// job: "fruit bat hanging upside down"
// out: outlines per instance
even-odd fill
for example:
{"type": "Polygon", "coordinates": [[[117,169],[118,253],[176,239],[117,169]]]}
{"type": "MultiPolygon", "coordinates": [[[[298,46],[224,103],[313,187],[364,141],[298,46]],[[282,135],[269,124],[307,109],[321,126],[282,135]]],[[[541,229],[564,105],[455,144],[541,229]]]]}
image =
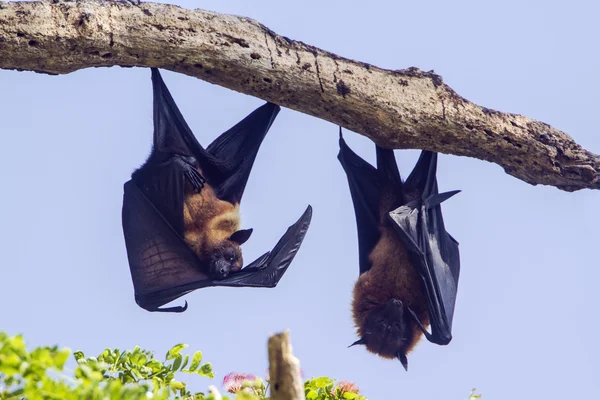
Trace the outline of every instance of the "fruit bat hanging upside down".
{"type": "Polygon", "coordinates": [[[253,229],[240,229],[240,202],[260,145],[279,111],[279,106],[267,102],[216,139],[205,149],[199,144],[180,112],[156,68],[152,68],[154,107],[154,130],[153,149],[146,163],[132,174],[132,179],[125,183],[122,216],[122,224],[136,301],[139,306],[149,311],[183,312],[187,309],[187,300],[184,307],[158,308],[196,289],[212,286],[255,287],[275,287],[291,263],[303,240],[311,220],[312,210],[310,205],[297,222],[288,229],[271,252],[267,252],[244,268],[240,246],[249,239],[253,229]]]}
{"type": "Polygon", "coordinates": [[[411,351],[423,335],[434,344],[446,345],[452,340],[451,332],[460,266],[458,244],[445,230],[440,204],[460,191],[455,191],[439,194],[436,179],[437,153],[422,150],[419,160],[411,173],[403,183],[392,150],[376,146],[377,168],[372,166],[352,151],[345,142],[340,129],[340,150],[338,158],[347,175],[357,223],[360,274],[354,288],[352,308],[353,316],[360,339],[351,345],[365,345],[367,350],[384,358],[398,359],[406,370],[408,365],[407,353],[411,351]],[[425,329],[431,324],[431,334],[425,329]]]}

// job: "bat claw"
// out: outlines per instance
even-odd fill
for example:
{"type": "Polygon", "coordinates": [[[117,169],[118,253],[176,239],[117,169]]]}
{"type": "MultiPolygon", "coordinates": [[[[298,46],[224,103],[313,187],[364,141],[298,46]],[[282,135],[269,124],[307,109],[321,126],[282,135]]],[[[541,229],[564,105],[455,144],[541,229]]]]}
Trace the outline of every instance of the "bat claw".
{"type": "Polygon", "coordinates": [[[198,194],[204,186],[206,182],[206,179],[194,168],[190,166],[190,170],[186,171],[186,175],[188,178],[194,189],[198,194]]]}

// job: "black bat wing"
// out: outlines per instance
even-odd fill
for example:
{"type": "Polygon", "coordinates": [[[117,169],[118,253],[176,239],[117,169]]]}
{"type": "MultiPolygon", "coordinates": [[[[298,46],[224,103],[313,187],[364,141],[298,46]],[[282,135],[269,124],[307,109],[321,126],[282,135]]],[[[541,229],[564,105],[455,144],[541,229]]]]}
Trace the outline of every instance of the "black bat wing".
{"type": "Polygon", "coordinates": [[[213,286],[248,287],[275,287],[286,271],[293,260],[303,241],[311,221],[312,215],[312,207],[309,205],[303,214],[296,223],[289,227],[286,232],[271,251],[265,254],[238,272],[231,273],[229,277],[212,283],[213,286]]]}
{"type": "Polygon", "coordinates": [[[368,271],[371,267],[369,256],[378,241],[380,236],[379,227],[379,216],[380,194],[381,186],[377,169],[364,160],[349,148],[342,136],[340,127],[340,137],[339,142],[340,150],[338,154],[338,158],[347,176],[348,181],[355,212],[358,236],[359,258],[359,264],[360,274],[368,271]]]}
{"type": "Polygon", "coordinates": [[[183,312],[187,307],[187,302],[184,307],[158,308],[163,305],[201,287],[209,286],[211,282],[207,275],[203,274],[198,267],[199,262],[196,256],[160,212],[132,180],[124,184],[124,196],[122,212],[122,223],[130,270],[134,287],[136,304],[149,311],[183,312]]]}
{"type": "Polygon", "coordinates": [[[217,169],[211,176],[211,183],[218,198],[235,204],[240,202],[253,165],[257,154],[263,140],[280,110],[280,107],[272,103],[267,103],[254,111],[233,127],[221,135],[208,146],[207,151],[215,160],[217,169]]]}
{"type": "Polygon", "coordinates": [[[431,333],[427,332],[413,312],[414,317],[429,341],[443,345],[448,344],[452,338],[451,330],[458,285],[460,266],[458,242],[445,230],[440,204],[460,191],[455,191],[439,194],[436,181],[437,153],[423,151],[416,166],[404,185],[406,193],[421,193],[420,197],[390,212],[390,216],[401,240],[411,254],[421,276],[427,294],[431,328],[431,333]]]}
{"type": "Polygon", "coordinates": [[[154,102],[154,145],[152,154],[149,160],[149,164],[154,164],[175,158],[181,161],[188,161],[188,165],[197,162],[201,169],[208,179],[218,198],[233,203],[239,203],[241,199],[255,159],[263,140],[280,110],[279,106],[269,102],[255,110],[241,121],[218,137],[205,149],[201,146],[187,124],[157,69],[152,67],[152,75],[154,102]]]}
{"type": "Polygon", "coordinates": [[[200,288],[216,286],[251,287],[275,287],[293,260],[303,241],[312,217],[312,209],[310,205],[299,220],[286,231],[272,251],[265,254],[240,271],[232,273],[228,278],[219,281],[211,279],[200,271],[197,257],[151,202],[131,180],[124,185],[124,197],[122,213],[125,240],[132,279],[134,286],[136,304],[149,311],[182,312],[187,309],[187,301],[184,307],[159,308],[163,305],[200,288]]]}
{"type": "Polygon", "coordinates": [[[147,161],[137,170],[132,175],[132,180],[174,229],[178,234],[183,235],[183,207],[186,182],[192,185],[196,191],[201,190],[207,180],[199,174],[195,167],[197,154],[206,152],[198,142],[180,112],[162,78],[156,68],[152,68],[153,100],[153,115],[154,127],[152,151],[147,161]]]}

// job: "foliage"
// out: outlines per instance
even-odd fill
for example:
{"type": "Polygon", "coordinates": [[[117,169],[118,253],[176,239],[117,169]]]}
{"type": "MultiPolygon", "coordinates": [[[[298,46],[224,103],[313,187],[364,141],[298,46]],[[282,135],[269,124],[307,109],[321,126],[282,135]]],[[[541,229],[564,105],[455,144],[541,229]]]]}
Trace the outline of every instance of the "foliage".
{"type": "MultiPolygon", "coordinates": [[[[162,362],[155,358],[152,352],[136,347],[132,350],[106,349],[98,357],[87,357],[80,350],[73,353],[76,364],[74,371],[64,367],[71,355],[71,349],[41,346],[28,353],[22,335],[11,336],[0,331],[0,400],[17,399],[37,400],[42,399],[72,400],[83,398],[93,400],[123,399],[138,400],[146,399],[215,400],[229,400],[223,396],[213,386],[209,387],[210,394],[192,393],[182,381],[174,379],[176,373],[195,374],[213,379],[214,375],[210,362],[202,363],[202,354],[199,350],[191,356],[182,354],[187,344],[177,344],[170,349],[162,362]]],[[[346,399],[367,400],[364,396],[358,394],[358,388],[354,384],[342,381],[335,385],[335,381],[325,376],[305,381],[305,391],[308,399],[346,399]]],[[[268,384],[260,378],[249,374],[231,373],[224,378],[223,385],[228,392],[235,394],[235,400],[267,400],[268,384]]]]}
{"type": "Polygon", "coordinates": [[[366,400],[365,396],[359,394],[359,388],[353,383],[344,381],[340,381],[336,386],[333,379],[326,377],[317,377],[319,378],[314,378],[305,382],[305,394],[307,400],[335,400],[339,399],[358,400],[366,400]]]}
{"type": "Polygon", "coordinates": [[[214,378],[211,363],[202,363],[202,352],[195,352],[188,369],[189,355],[183,356],[180,352],[187,346],[179,343],[168,351],[164,362],[155,359],[152,353],[136,346],[133,350],[106,349],[97,357],[86,357],[80,350],[73,354],[78,366],[67,376],[65,364],[71,353],[70,349],[44,346],[39,347],[30,352],[26,350],[24,341],[21,335],[10,337],[0,331],[0,399],[81,399],[168,399],[172,394],[174,399],[211,399],[202,393],[192,393],[186,389],[186,384],[175,379],[175,373],[180,372],[214,378]]]}
{"type": "MultiPolygon", "coordinates": [[[[209,393],[193,393],[187,389],[186,383],[175,379],[175,373],[195,374],[212,379],[214,375],[210,362],[202,363],[202,353],[198,350],[191,356],[182,354],[187,344],[177,344],[170,349],[162,362],[155,358],[152,352],[136,347],[132,350],[106,349],[97,357],[86,357],[80,350],[72,353],[77,365],[73,371],[64,367],[71,354],[71,349],[45,346],[38,347],[28,353],[22,335],[11,336],[0,331],[0,400],[14,400],[18,399],[37,400],[45,399],[72,400],[84,398],[91,400],[109,400],[116,399],[139,400],[151,399],[162,400],[172,399],[183,400],[229,400],[228,396],[222,396],[214,386],[209,386],[209,393]]],[[[336,382],[328,377],[319,377],[306,380],[304,387],[306,400],[367,400],[354,383],[345,381],[336,382]]],[[[235,400],[267,400],[268,382],[251,374],[231,373],[223,379],[223,389],[235,395],[235,400]]],[[[473,388],[468,400],[477,400],[482,397],[473,388]]]]}

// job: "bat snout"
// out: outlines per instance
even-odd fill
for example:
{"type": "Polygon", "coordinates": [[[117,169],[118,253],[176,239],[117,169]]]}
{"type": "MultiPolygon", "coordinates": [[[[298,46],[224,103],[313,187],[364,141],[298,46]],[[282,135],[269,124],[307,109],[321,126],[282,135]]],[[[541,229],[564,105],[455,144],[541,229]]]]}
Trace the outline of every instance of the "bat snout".
{"type": "Polygon", "coordinates": [[[399,318],[397,319],[402,319],[404,314],[404,305],[402,301],[395,299],[390,299],[386,304],[383,310],[383,314],[388,318],[394,319],[399,318]]]}
{"type": "Polygon", "coordinates": [[[231,270],[231,264],[223,259],[218,259],[211,263],[210,272],[211,278],[219,280],[226,278],[230,274],[231,270]]]}

